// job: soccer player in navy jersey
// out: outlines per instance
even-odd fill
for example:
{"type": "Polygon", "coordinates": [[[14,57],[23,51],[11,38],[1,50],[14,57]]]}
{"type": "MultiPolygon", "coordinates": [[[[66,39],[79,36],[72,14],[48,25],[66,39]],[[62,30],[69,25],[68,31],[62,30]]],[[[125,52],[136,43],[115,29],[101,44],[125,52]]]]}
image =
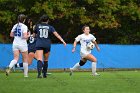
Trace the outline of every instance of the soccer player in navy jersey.
{"type": "Polygon", "coordinates": [[[64,45],[65,47],[66,45],[65,41],[61,38],[61,37],[56,31],[54,27],[48,24],[49,20],[49,17],[47,15],[43,15],[40,20],[42,22],[38,24],[35,26],[34,34],[35,34],[37,38],[36,45],[36,50],[37,62],[37,66],[38,76],[36,77],[41,78],[42,78],[41,72],[43,74],[43,78],[46,78],[47,76],[48,62],[48,58],[50,53],[51,45],[51,34],[54,34],[64,45]],[[43,56],[44,58],[44,63],[43,60],[43,56]]]}

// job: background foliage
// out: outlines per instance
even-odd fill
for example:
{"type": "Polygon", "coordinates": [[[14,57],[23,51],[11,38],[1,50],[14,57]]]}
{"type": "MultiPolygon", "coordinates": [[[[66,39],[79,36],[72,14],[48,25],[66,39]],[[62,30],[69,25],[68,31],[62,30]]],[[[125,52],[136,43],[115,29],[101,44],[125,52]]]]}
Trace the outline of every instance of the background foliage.
{"type": "MultiPolygon", "coordinates": [[[[11,39],[9,38],[9,34],[12,27],[17,21],[17,16],[22,13],[26,14],[26,15],[32,19],[34,24],[38,23],[39,18],[42,14],[46,13],[49,15],[50,19],[50,24],[54,26],[56,29],[68,43],[72,43],[77,35],[82,33],[81,28],[82,26],[86,24],[90,26],[91,28],[91,33],[95,35],[98,40],[99,43],[106,44],[106,43],[111,44],[140,44],[140,1],[138,0],[0,0],[0,42],[7,43],[11,43],[11,39]]],[[[59,43],[59,42],[56,38],[52,38],[54,43],[59,43]]]]}

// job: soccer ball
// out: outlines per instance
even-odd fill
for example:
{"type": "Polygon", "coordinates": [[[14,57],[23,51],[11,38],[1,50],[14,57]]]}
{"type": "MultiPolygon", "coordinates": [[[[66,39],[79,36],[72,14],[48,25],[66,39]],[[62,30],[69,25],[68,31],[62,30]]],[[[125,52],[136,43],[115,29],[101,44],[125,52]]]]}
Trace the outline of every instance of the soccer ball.
{"type": "Polygon", "coordinates": [[[87,44],[87,49],[88,49],[92,50],[95,46],[94,43],[90,42],[87,44]]]}

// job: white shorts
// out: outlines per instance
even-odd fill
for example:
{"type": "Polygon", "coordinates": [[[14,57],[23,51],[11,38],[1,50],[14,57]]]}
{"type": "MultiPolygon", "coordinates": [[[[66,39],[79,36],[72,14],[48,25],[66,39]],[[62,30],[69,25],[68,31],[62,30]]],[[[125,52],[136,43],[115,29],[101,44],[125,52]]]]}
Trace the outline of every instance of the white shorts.
{"type": "Polygon", "coordinates": [[[20,52],[24,52],[28,51],[28,47],[26,46],[14,45],[13,45],[12,49],[13,47],[13,51],[19,50],[20,52]]]}
{"type": "Polygon", "coordinates": [[[92,52],[82,52],[81,50],[80,54],[81,58],[85,58],[87,55],[91,53],[92,52]]]}

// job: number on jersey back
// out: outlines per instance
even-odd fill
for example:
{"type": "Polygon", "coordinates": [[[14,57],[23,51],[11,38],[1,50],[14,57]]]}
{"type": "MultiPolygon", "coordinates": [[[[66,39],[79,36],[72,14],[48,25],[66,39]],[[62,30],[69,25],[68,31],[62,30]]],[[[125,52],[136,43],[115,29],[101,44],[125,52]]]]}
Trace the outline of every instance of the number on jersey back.
{"type": "Polygon", "coordinates": [[[15,27],[14,36],[22,37],[21,36],[21,28],[18,24],[16,28],[15,27]]]}
{"type": "Polygon", "coordinates": [[[40,34],[40,38],[48,38],[48,29],[46,28],[42,28],[40,29],[39,30],[40,34]]]}

